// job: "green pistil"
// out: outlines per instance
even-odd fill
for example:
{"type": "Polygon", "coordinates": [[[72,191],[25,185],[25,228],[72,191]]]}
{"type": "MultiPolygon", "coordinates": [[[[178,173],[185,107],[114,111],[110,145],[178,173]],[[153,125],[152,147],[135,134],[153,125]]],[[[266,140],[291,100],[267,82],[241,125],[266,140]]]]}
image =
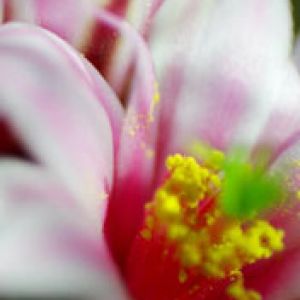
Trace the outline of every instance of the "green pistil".
{"type": "Polygon", "coordinates": [[[279,177],[266,174],[262,167],[250,165],[245,159],[241,158],[241,154],[234,157],[229,157],[224,164],[224,179],[222,192],[220,198],[220,204],[224,212],[229,216],[240,219],[250,219],[255,217],[260,213],[273,206],[281,200],[283,195],[283,190],[280,179],[279,177]]]}

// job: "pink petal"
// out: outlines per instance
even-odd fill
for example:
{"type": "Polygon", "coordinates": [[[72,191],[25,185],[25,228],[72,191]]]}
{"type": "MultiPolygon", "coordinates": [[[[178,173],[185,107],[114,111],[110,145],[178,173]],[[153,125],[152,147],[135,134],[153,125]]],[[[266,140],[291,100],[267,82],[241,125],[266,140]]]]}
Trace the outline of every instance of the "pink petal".
{"type": "Polygon", "coordinates": [[[112,131],[113,135],[114,149],[114,153],[115,155],[118,151],[121,131],[122,123],[124,116],[124,110],[121,103],[105,80],[100,76],[98,72],[90,63],[86,61],[86,68],[89,73],[90,77],[90,85],[99,99],[109,118],[112,131]]]}
{"type": "MultiPolygon", "coordinates": [[[[234,0],[226,0],[221,2],[217,1],[167,1],[158,15],[152,36],[152,49],[162,91],[162,124],[169,124],[161,129],[159,140],[163,141],[160,146],[162,161],[167,152],[186,151],[197,138],[224,149],[235,143],[253,145],[268,121],[274,105],[281,107],[280,88],[288,73],[287,63],[291,42],[291,21],[288,1],[282,0],[278,1],[274,0],[267,3],[257,0],[238,1],[234,0]],[[171,140],[165,140],[166,136],[170,136],[171,140]]],[[[266,141],[273,143],[273,139],[266,141]]]]}
{"type": "MultiPolygon", "coordinates": [[[[38,25],[55,33],[59,36],[90,56],[90,51],[94,52],[97,51],[96,55],[100,60],[103,46],[103,40],[106,34],[96,34],[99,24],[95,24],[96,20],[95,15],[97,10],[101,7],[127,20],[138,30],[144,34],[148,31],[153,16],[164,0],[154,0],[146,1],[132,0],[128,1],[112,0],[108,1],[104,0],[33,0],[22,1],[16,0],[2,0],[0,3],[4,22],[11,21],[22,21],[38,25]]],[[[113,47],[109,51],[114,51],[113,47]]],[[[108,48],[107,42],[105,48],[108,48]]]]}
{"type": "Polygon", "coordinates": [[[287,62],[285,68],[282,69],[282,77],[280,82],[278,82],[279,86],[277,93],[277,102],[273,104],[271,111],[266,122],[262,128],[260,133],[257,137],[257,143],[273,146],[273,155],[272,159],[273,163],[276,159],[280,159],[281,155],[291,147],[296,147],[299,142],[300,134],[300,119],[299,115],[300,111],[300,105],[299,101],[300,97],[300,76],[295,66],[291,62],[287,62]]]}
{"type": "Polygon", "coordinates": [[[3,4],[4,6],[4,21],[21,21],[38,25],[55,33],[59,36],[78,48],[83,47],[89,36],[89,31],[93,23],[93,13],[100,5],[102,1],[98,0],[66,0],[62,1],[58,0],[28,0],[24,1],[14,0],[4,0],[3,4]]]}
{"type": "MultiPolygon", "coordinates": [[[[123,37],[122,33],[111,26],[100,17],[101,14],[100,9],[95,15],[94,25],[90,35],[90,39],[86,44],[84,51],[85,55],[93,64],[103,74],[110,84],[121,98],[126,98],[126,90],[133,66],[132,67],[133,59],[131,56],[133,52],[132,47],[134,47],[129,39],[123,37]]],[[[154,0],[146,1],[132,0],[128,1],[112,0],[102,7],[107,12],[109,12],[128,22],[145,37],[147,36],[154,17],[163,0],[154,0]]]]}
{"type": "Polygon", "coordinates": [[[117,161],[117,170],[113,192],[110,198],[106,227],[107,236],[116,258],[121,264],[126,256],[131,241],[141,221],[145,202],[151,198],[152,182],[154,163],[156,129],[155,114],[155,80],[151,63],[151,59],[143,40],[128,24],[105,12],[101,12],[98,16],[100,21],[104,22],[120,33],[124,39],[130,41],[133,46],[130,55],[133,60],[133,76],[129,91],[127,113],[125,117],[120,143],[120,148],[117,161]]]}
{"type": "MultiPolygon", "coordinates": [[[[147,1],[131,0],[128,6],[128,10],[125,19],[146,39],[147,39],[152,28],[154,18],[165,0],[153,0],[147,1]]],[[[133,60],[131,56],[134,51],[131,49],[132,45],[130,40],[121,38],[118,43],[114,59],[110,69],[108,76],[112,85],[117,89],[121,82],[120,73],[124,80],[126,81],[126,75],[132,67],[132,62],[133,60]],[[125,61],[127,64],[123,65],[125,61]]]]}
{"type": "MultiPolygon", "coordinates": [[[[113,150],[111,126],[107,114],[95,92],[93,78],[86,68],[86,64],[69,46],[53,35],[43,30],[25,25],[12,24],[3,26],[0,30],[0,64],[2,72],[0,76],[1,93],[0,112],[9,122],[17,134],[37,160],[46,165],[70,190],[81,202],[82,207],[90,216],[99,227],[106,204],[103,200],[110,189],[112,179],[113,159],[113,150]]],[[[109,99],[116,101],[103,81],[100,80],[96,83],[102,85],[102,97],[109,99]]]]}
{"type": "Polygon", "coordinates": [[[253,288],[259,291],[265,300],[293,300],[299,299],[300,295],[299,280],[300,258],[299,253],[299,246],[298,248],[287,251],[271,260],[262,263],[247,271],[246,276],[246,284],[249,288],[253,288]]]}
{"type": "Polygon", "coordinates": [[[101,1],[91,0],[66,0],[62,1],[58,0],[35,0],[36,10],[36,23],[41,26],[57,34],[79,49],[83,47],[89,37],[89,32],[93,24],[93,14],[101,1]]]}
{"type": "Polygon", "coordinates": [[[35,4],[34,0],[21,1],[15,0],[2,0],[0,4],[1,5],[2,13],[2,20],[3,22],[12,21],[20,21],[30,23],[34,24],[35,20],[35,4]]]}
{"type": "Polygon", "coordinates": [[[57,181],[54,176],[50,175],[41,167],[16,161],[0,160],[0,211],[1,215],[0,224],[1,231],[0,250],[1,254],[0,261],[0,296],[66,296],[87,295],[103,299],[126,299],[111,262],[102,238],[93,228],[85,215],[76,204],[74,199],[57,181]]]}

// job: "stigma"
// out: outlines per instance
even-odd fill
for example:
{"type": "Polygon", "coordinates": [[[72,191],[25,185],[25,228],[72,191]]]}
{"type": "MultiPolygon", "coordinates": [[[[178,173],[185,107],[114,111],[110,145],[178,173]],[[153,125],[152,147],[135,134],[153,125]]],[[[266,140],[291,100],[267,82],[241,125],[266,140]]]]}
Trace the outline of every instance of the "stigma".
{"type": "MultiPolygon", "coordinates": [[[[263,218],[264,213],[283,198],[282,188],[278,177],[265,174],[261,165],[254,165],[238,155],[227,157],[220,151],[202,146],[199,157],[185,156],[179,153],[166,158],[166,176],[164,180],[154,193],[152,200],[145,205],[145,219],[139,234],[143,244],[148,248],[148,254],[153,244],[159,244],[153,257],[171,256],[166,260],[165,273],[169,274],[166,268],[173,268],[172,273],[177,272],[178,285],[188,285],[190,294],[195,290],[199,293],[207,294],[203,285],[213,282],[221,283],[228,298],[236,300],[258,300],[262,299],[259,293],[244,286],[243,268],[263,259],[268,259],[284,249],[284,231],[275,227],[263,218]]],[[[135,244],[141,245],[141,241],[135,244]]]]}

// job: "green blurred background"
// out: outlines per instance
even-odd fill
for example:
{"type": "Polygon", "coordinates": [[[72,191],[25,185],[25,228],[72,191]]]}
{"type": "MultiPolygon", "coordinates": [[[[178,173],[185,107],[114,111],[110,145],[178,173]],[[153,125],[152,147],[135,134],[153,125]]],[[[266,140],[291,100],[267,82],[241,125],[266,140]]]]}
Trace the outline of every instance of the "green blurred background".
{"type": "Polygon", "coordinates": [[[295,33],[299,33],[300,27],[300,0],[291,0],[292,6],[293,15],[294,21],[294,31],[295,33]]]}

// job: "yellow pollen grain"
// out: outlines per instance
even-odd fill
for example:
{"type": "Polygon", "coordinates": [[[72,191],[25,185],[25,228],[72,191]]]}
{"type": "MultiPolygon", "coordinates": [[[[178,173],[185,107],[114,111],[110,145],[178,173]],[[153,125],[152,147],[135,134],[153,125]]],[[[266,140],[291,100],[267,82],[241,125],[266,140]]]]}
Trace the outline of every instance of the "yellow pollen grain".
{"type": "Polygon", "coordinates": [[[154,91],[149,113],[148,122],[152,122],[154,119],[154,112],[155,108],[159,102],[160,100],[160,96],[158,84],[156,81],[154,84],[154,91]]]}
{"type": "Polygon", "coordinates": [[[152,234],[150,230],[148,229],[143,229],[140,233],[141,236],[146,240],[150,240],[152,238],[152,234]]]}
{"type": "Polygon", "coordinates": [[[170,225],[170,226],[168,230],[168,238],[171,240],[181,240],[185,238],[188,235],[189,231],[188,227],[186,225],[178,223],[177,223],[170,225]]]}
{"type": "Polygon", "coordinates": [[[230,284],[227,289],[227,292],[230,297],[235,300],[261,300],[262,298],[260,294],[253,290],[247,290],[244,285],[242,277],[236,281],[230,284]]]}
{"type": "Polygon", "coordinates": [[[202,262],[201,250],[200,252],[199,249],[197,246],[197,244],[185,242],[182,246],[181,249],[181,257],[183,265],[187,267],[200,265],[199,264],[202,262]]]}
{"type": "Polygon", "coordinates": [[[183,270],[182,269],[179,271],[178,278],[179,282],[181,283],[185,283],[187,281],[188,277],[187,273],[183,270]]]}
{"type": "Polygon", "coordinates": [[[168,193],[167,191],[163,190],[159,190],[156,195],[156,203],[157,213],[159,217],[166,219],[176,219],[180,218],[181,212],[181,207],[179,201],[179,199],[174,195],[168,193]]]}

